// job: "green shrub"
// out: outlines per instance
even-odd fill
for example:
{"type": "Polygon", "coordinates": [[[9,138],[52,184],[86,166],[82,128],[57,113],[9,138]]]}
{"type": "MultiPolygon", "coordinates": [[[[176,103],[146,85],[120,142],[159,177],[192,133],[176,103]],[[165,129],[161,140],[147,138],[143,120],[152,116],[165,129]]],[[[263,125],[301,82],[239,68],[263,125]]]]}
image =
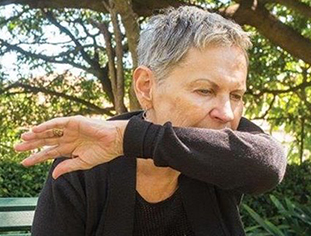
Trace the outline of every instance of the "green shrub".
{"type": "Polygon", "coordinates": [[[254,235],[264,235],[287,236],[293,236],[297,235],[302,236],[306,236],[311,235],[311,206],[303,206],[299,204],[294,203],[287,198],[285,200],[281,201],[274,196],[270,194],[270,200],[274,203],[274,208],[278,210],[278,214],[270,219],[264,219],[251,208],[243,203],[243,209],[245,209],[248,213],[257,223],[257,225],[251,227],[247,227],[245,230],[249,236],[254,235]],[[272,221],[276,221],[279,223],[277,225],[273,224],[272,221]]]}
{"type": "MultiPolygon", "coordinates": [[[[252,196],[248,195],[244,196],[243,203],[245,204],[255,211],[258,215],[264,219],[269,219],[273,225],[279,225],[278,217],[279,213],[273,202],[269,197],[269,194],[273,194],[278,199],[288,198],[289,200],[301,205],[311,205],[311,199],[307,197],[311,195],[311,174],[311,162],[306,162],[300,165],[293,164],[288,166],[284,181],[274,189],[266,194],[258,196],[252,196]]],[[[18,154],[12,150],[7,150],[6,152],[2,152],[0,156],[0,197],[23,197],[38,196],[45,181],[50,165],[49,163],[41,164],[34,167],[25,168],[18,163],[28,154],[20,153],[18,154]]],[[[246,228],[247,228],[258,225],[255,219],[249,215],[245,208],[241,207],[241,211],[242,219],[246,228]]]]}
{"type": "Polygon", "coordinates": [[[33,167],[27,168],[23,167],[20,163],[21,160],[26,157],[26,154],[17,154],[12,150],[8,150],[4,155],[0,156],[0,197],[33,197],[38,196],[42,188],[46,178],[50,165],[49,163],[45,163],[37,165],[33,167]]]}
{"type": "MultiPolygon", "coordinates": [[[[301,165],[294,164],[288,165],[286,173],[284,178],[281,184],[280,184],[274,189],[263,195],[257,196],[244,195],[243,203],[250,207],[264,219],[271,219],[273,224],[278,225],[278,221],[272,217],[279,215],[277,208],[275,208],[273,203],[269,196],[270,193],[279,199],[284,199],[285,197],[294,202],[301,205],[311,205],[311,199],[307,197],[311,195],[311,161],[302,163],[301,165]]],[[[256,224],[256,221],[251,217],[249,215],[244,208],[241,208],[242,219],[246,228],[256,224]]]]}

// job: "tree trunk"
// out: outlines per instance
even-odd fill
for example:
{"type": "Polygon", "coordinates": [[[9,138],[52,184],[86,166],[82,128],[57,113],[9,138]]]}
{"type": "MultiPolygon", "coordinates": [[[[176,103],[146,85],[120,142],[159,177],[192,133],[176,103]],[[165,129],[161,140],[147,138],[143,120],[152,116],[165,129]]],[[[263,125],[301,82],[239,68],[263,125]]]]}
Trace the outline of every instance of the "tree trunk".
{"type": "Polygon", "coordinates": [[[111,17],[114,32],[116,45],[116,56],[117,64],[116,69],[117,73],[116,82],[116,91],[115,95],[116,109],[117,114],[121,114],[125,112],[127,110],[124,104],[124,80],[123,59],[123,55],[122,36],[118,21],[118,17],[116,9],[113,0],[109,0],[109,6],[108,5],[105,7],[109,7],[109,10],[111,17]]]}
{"type": "MultiPolygon", "coordinates": [[[[128,43],[129,47],[129,50],[131,54],[133,66],[133,71],[137,68],[138,62],[137,51],[136,51],[138,43],[139,37],[139,29],[138,18],[137,14],[133,11],[132,1],[130,0],[126,1],[122,0],[114,0],[117,12],[120,14],[122,22],[124,26],[128,43]]],[[[132,81],[130,85],[130,87],[128,91],[130,103],[130,109],[131,111],[141,109],[140,105],[138,101],[134,90],[133,81],[132,81]]]]}

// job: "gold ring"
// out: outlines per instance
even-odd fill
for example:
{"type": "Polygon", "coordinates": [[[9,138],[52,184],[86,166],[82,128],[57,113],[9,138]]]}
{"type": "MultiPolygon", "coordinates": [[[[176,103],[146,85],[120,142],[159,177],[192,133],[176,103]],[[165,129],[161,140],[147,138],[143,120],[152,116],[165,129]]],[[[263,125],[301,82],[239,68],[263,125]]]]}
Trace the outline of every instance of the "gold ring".
{"type": "Polygon", "coordinates": [[[64,133],[62,129],[59,129],[56,128],[52,129],[52,130],[54,138],[55,137],[62,137],[64,133]]]}

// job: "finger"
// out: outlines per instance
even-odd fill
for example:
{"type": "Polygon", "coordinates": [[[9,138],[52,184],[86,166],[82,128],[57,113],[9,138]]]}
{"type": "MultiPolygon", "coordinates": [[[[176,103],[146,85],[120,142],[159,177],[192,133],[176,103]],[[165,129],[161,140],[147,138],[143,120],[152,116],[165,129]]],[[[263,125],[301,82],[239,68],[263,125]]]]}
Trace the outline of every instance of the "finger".
{"type": "Polygon", "coordinates": [[[17,151],[27,151],[39,148],[43,146],[54,146],[59,144],[60,142],[60,138],[49,138],[45,139],[37,140],[28,141],[21,143],[15,145],[14,148],[17,151]]]}
{"type": "Polygon", "coordinates": [[[70,157],[73,155],[72,154],[69,147],[67,145],[63,145],[63,146],[50,147],[43,150],[37,153],[36,153],[25,159],[20,163],[24,165],[25,166],[31,166],[48,160],[49,159],[54,159],[60,157],[70,157]]]}
{"type": "Polygon", "coordinates": [[[52,176],[55,180],[56,179],[60,176],[67,173],[79,170],[84,170],[92,168],[93,167],[89,165],[83,161],[79,158],[73,158],[75,159],[71,159],[65,160],[57,165],[52,174],[52,176]]]}
{"type": "Polygon", "coordinates": [[[30,132],[23,133],[21,136],[22,140],[27,141],[29,141],[35,139],[51,138],[55,137],[54,136],[53,130],[47,130],[47,131],[39,133],[35,133],[30,131],[30,132]]]}
{"type": "Polygon", "coordinates": [[[62,117],[60,118],[55,118],[53,119],[36,126],[32,128],[32,131],[36,133],[42,132],[48,130],[55,128],[64,128],[71,118],[72,117],[62,117]]]}
{"type": "Polygon", "coordinates": [[[61,156],[65,156],[63,155],[62,155],[59,149],[59,147],[50,147],[41,151],[30,156],[22,161],[21,164],[26,167],[35,165],[39,163],[41,163],[50,159],[54,159],[61,156]]]}

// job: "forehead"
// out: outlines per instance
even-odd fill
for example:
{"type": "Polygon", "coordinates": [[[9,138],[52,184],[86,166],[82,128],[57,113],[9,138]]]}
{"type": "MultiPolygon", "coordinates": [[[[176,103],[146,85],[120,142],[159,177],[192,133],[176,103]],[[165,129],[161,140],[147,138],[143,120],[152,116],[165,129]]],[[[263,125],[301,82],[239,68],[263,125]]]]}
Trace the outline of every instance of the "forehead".
{"type": "Polygon", "coordinates": [[[203,49],[191,48],[187,53],[180,63],[177,64],[168,78],[172,83],[185,84],[193,83],[199,79],[203,79],[205,78],[211,81],[221,87],[228,85],[245,87],[247,74],[247,62],[245,54],[243,50],[235,46],[210,46],[203,49]]]}

